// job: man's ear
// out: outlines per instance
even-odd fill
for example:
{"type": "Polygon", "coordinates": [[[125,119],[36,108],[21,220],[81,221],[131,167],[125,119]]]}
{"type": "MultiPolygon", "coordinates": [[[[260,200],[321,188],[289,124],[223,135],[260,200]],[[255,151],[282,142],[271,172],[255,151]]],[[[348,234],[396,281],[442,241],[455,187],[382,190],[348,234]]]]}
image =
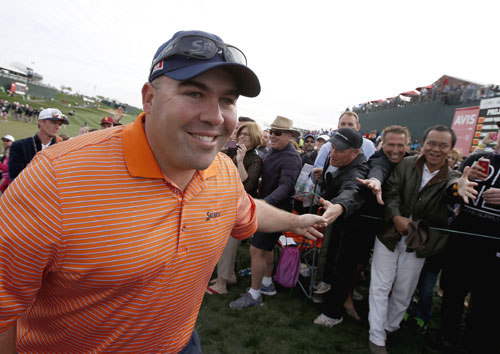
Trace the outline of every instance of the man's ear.
{"type": "Polygon", "coordinates": [[[152,84],[148,82],[146,82],[143,86],[142,91],[141,89],[142,97],[143,110],[148,116],[151,112],[152,102],[155,94],[155,90],[152,84]]]}

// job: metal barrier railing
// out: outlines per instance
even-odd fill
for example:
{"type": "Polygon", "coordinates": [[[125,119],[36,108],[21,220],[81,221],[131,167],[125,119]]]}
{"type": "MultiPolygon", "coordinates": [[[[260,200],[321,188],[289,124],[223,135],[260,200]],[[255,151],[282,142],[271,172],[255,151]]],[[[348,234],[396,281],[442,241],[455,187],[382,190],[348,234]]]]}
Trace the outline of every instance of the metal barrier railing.
{"type": "MultiPolygon", "coordinates": [[[[470,236],[479,237],[490,239],[500,240],[500,236],[498,237],[493,236],[474,233],[465,232],[453,229],[449,229],[433,227],[430,227],[430,229],[438,231],[446,232],[450,233],[466,235],[470,236]]],[[[380,221],[382,222],[384,220],[381,218],[363,214],[363,215],[360,216],[369,219],[380,221]]]]}

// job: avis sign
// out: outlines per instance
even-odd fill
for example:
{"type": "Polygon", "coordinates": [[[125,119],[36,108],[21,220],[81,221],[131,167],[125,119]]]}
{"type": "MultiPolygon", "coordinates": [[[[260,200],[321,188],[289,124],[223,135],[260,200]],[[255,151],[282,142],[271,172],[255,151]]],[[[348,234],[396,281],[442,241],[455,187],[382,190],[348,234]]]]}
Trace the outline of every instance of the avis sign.
{"type": "Polygon", "coordinates": [[[460,108],[456,109],[452,124],[452,128],[457,136],[457,142],[455,147],[460,150],[463,156],[468,156],[470,151],[474,135],[479,114],[479,106],[473,107],[460,108]]]}

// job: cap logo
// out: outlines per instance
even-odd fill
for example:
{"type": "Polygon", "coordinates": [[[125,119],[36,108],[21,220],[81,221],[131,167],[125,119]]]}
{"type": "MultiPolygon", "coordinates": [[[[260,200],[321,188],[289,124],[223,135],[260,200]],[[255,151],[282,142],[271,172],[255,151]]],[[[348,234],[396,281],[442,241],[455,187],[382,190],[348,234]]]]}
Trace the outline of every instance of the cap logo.
{"type": "Polygon", "coordinates": [[[207,52],[213,51],[215,44],[210,41],[198,40],[196,40],[192,42],[192,48],[193,48],[191,52],[193,54],[203,54],[207,52]]]}
{"type": "Polygon", "coordinates": [[[162,70],[163,68],[163,61],[161,61],[157,63],[154,67],[152,71],[152,73],[157,72],[155,71],[162,70]]]}
{"type": "Polygon", "coordinates": [[[337,135],[343,138],[344,140],[349,141],[349,140],[346,136],[342,134],[337,132],[336,135],[337,135]]]}

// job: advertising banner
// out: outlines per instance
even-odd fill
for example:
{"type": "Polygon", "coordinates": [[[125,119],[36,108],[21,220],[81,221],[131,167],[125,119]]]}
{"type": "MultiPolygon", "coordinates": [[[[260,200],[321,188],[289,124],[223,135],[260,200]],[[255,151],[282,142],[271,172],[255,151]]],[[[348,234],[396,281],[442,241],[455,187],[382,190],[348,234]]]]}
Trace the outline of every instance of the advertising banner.
{"type": "MultiPolygon", "coordinates": [[[[498,127],[496,126],[496,122],[500,120],[500,97],[494,97],[496,98],[485,99],[481,100],[479,108],[479,116],[474,135],[471,151],[474,151],[479,142],[485,138],[487,134],[493,134],[498,131],[498,127]]],[[[497,141],[493,141],[490,145],[486,146],[485,151],[492,151],[496,146],[497,141]]]]}
{"type": "Polygon", "coordinates": [[[455,110],[455,114],[453,119],[451,128],[453,129],[457,136],[457,142],[455,147],[461,152],[463,156],[468,156],[470,152],[476,130],[479,113],[480,109],[477,105],[473,107],[459,108],[455,110]]]}

